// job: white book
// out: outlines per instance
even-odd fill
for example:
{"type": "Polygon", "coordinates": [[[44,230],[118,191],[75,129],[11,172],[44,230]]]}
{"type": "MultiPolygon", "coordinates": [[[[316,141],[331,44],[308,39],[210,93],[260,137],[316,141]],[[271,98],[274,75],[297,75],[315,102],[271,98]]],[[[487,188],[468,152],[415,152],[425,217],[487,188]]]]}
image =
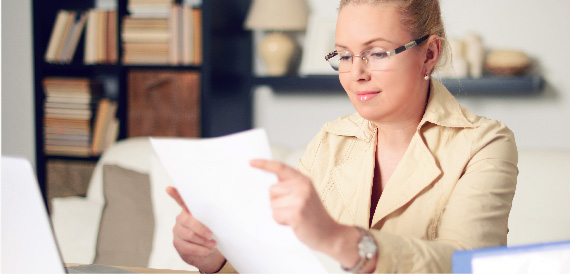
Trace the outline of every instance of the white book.
{"type": "Polygon", "coordinates": [[[194,23],[192,9],[189,7],[182,7],[182,27],[181,31],[182,43],[182,64],[189,65],[193,63],[195,57],[194,54],[194,23]]]}
{"type": "Polygon", "coordinates": [[[85,41],[84,64],[95,64],[97,61],[97,43],[96,38],[97,40],[98,16],[98,11],[94,9],[89,10],[88,14],[85,37],[85,41]]]}

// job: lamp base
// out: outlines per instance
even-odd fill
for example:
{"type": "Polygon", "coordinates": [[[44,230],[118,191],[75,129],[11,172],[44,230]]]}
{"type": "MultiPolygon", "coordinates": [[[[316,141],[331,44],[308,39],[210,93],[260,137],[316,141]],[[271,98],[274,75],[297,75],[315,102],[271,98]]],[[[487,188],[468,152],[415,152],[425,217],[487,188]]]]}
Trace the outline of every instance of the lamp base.
{"type": "Polygon", "coordinates": [[[267,74],[271,76],[281,76],[286,74],[295,49],[295,43],[290,37],[283,33],[279,32],[272,32],[266,36],[260,45],[259,48],[261,55],[267,67],[267,74]]]}

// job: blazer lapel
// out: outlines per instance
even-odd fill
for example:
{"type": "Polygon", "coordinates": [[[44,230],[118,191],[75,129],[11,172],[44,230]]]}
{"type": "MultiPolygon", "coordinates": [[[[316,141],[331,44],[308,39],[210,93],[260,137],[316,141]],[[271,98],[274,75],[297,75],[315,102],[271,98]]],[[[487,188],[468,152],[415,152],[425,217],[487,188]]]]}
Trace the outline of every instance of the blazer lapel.
{"type": "Polygon", "coordinates": [[[422,140],[420,134],[415,134],[407,150],[387,184],[381,196],[373,218],[372,226],[374,226],[384,218],[410,201],[421,191],[441,175],[441,170],[438,166],[433,156],[422,140]]]}

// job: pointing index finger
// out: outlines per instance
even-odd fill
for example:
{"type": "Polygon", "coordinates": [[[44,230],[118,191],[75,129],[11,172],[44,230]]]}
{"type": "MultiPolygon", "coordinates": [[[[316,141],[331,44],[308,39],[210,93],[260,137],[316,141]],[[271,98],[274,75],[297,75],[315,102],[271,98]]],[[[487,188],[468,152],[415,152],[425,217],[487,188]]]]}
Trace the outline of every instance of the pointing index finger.
{"type": "Polygon", "coordinates": [[[171,196],[185,211],[189,212],[189,211],[184,202],[181,196],[176,188],[169,186],[166,189],[166,191],[170,197],[171,196]]]}
{"type": "Polygon", "coordinates": [[[276,174],[280,180],[293,178],[297,174],[296,170],[280,162],[271,160],[261,159],[255,159],[250,161],[250,166],[267,171],[276,174]]]}

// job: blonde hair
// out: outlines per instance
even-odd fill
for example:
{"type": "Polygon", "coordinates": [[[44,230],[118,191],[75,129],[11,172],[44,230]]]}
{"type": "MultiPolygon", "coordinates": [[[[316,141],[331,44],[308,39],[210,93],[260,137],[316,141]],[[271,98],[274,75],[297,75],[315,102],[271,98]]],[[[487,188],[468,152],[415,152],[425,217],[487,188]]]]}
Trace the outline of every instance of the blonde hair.
{"type": "Polygon", "coordinates": [[[392,4],[399,8],[402,14],[402,24],[409,29],[413,39],[417,39],[426,35],[430,35],[435,34],[439,36],[441,40],[441,53],[437,64],[434,70],[443,67],[447,59],[448,53],[445,30],[441,14],[439,0],[341,0],[340,2],[339,11],[345,6],[349,4],[370,4],[374,5],[387,4],[392,4]]]}

